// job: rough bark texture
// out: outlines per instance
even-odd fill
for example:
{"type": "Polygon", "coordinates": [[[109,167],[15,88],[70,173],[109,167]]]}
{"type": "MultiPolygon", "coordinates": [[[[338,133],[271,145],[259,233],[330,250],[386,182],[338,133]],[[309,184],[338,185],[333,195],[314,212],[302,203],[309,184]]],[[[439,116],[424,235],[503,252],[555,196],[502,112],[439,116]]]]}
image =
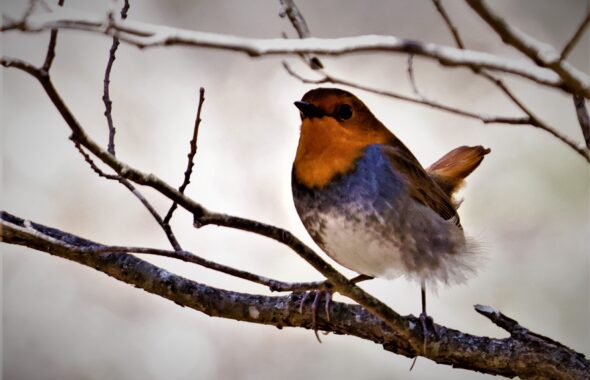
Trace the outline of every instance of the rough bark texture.
{"type": "MultiPolygon", "coordinates": [[[[183,278],[129,254],[123,253],[93,254],[92,249],[104,248],[104,245],[52,228],[22,219],[5,212],[0,212],[0,237],[4,243],[20,245],[61,257],[93,268],[119,280],[211,316],[270,325],[280,328],[287,327],[313,328],[310,308],[304,308],[304,313],[299,313],[299,304],[303,295],[299,293],[275,297],[247,294],[220,289],[183,278]]],[[[524,379],[590,379],[590,363],[584,356],[555,341],[530,331],[493,308],[476,305],[476,310],[497,325],[510,333],[510,337],[502,339],[475,336],[437,325],[440,340],[427,340],[425,356],[439,363],[486,373],[511,377],[518,376],[524,379]]],[[[322,330],[344,335],[351,335],[374,342],[391,352],[413,358],[418,354],[407,340],[403,339],[385,323],[360,306],[333,302],[330,307],[331,319],[327,321],[322,312],[317,316],[318,327],[322,330]]],[[[411,315],[404,318],[413,329],[414,338],[421,339],[418,319],[411,315]]]]}

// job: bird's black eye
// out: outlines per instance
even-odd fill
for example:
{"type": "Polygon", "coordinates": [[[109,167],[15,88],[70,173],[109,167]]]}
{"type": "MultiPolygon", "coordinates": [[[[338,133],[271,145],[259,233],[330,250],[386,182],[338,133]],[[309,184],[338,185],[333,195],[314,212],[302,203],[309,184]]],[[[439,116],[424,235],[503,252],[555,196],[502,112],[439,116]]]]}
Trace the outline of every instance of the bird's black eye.
{"type": "Polygon", "coordinates": [[[343,104],[338,108],[337,112],[338,118],[342,120],[346,120],[351,118],[353,113],[352,107],[348,104],[343,104]]]}

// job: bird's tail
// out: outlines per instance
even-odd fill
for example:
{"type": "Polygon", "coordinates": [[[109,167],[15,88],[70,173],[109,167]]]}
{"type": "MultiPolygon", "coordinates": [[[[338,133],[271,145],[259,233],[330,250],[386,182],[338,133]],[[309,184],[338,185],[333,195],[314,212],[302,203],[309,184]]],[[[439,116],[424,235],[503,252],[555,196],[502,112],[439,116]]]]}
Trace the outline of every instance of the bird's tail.
{"type": "Polygon", "coordinates": [[[480,146],[467,147],[469,146],[461,146],[451,151],[430,166],[427,171],[434,180],[450,197],[463,185],[465,178],[477,168],[486,154],[490,153],[491,149],[480,146]]]}

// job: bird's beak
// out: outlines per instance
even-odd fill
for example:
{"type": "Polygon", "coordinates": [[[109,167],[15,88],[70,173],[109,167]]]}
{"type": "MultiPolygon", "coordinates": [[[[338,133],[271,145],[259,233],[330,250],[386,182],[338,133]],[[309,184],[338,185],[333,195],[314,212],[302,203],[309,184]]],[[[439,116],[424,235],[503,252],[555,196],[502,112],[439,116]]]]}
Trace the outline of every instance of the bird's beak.
{"type": "Polygon", "coordinates": [[[324,114],[322,110],[314,105],[308,102],[302,101],[297,101],[293,103],[295,104],[295,105],[301,112],[303,117],[312,118],[316,117],[320,118],[320,117],[324,116],[324,114]]]}

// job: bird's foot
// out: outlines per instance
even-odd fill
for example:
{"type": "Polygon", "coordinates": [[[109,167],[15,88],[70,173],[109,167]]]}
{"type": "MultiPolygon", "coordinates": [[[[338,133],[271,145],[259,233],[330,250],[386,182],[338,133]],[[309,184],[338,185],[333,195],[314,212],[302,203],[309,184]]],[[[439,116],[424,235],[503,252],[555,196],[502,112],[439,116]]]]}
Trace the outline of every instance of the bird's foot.
{"type": "Polygon", "coordinates": [[[437,341],[439,338],[438,331],[437,331],[432,318],[424,312],[422,312],[419,317],[420,323],[421,323],[422,331],[424,339],[424,352],[425,350],[426,344],[428,336],[432,333],[437,341]]]}
{"type": "Polygon", "coordinates": [[[329,310],[332,298],[333,289],[331,284],[326,281],[318,289],[305,292],[301,300],[299,307],[299,313],[302,314],[304,305],[308,298],[313,296],[313,300],[311,306],[312,327],[314,331],[315,336],[319,343],[322,343],[318,333],[317,318],[319,312],[318,309],[322,299],[324,299],[324,309],[326,316],[326,320],[330,322],[330,312],[329,310]]]}
{"type": "MultiPolygon", "coordinates": [[[[436,341],[440,339],[440,337],[432,318],[424,312],[419,315],[419,319],[422,330],[423,341],[422,354],[424,356],[426,352],[426,347],[429,335],[433,335],[436,341]]],[[[410,371],[412,370],[416,362],[418,356],[415,356],[410,367],[410,371]]]]}

